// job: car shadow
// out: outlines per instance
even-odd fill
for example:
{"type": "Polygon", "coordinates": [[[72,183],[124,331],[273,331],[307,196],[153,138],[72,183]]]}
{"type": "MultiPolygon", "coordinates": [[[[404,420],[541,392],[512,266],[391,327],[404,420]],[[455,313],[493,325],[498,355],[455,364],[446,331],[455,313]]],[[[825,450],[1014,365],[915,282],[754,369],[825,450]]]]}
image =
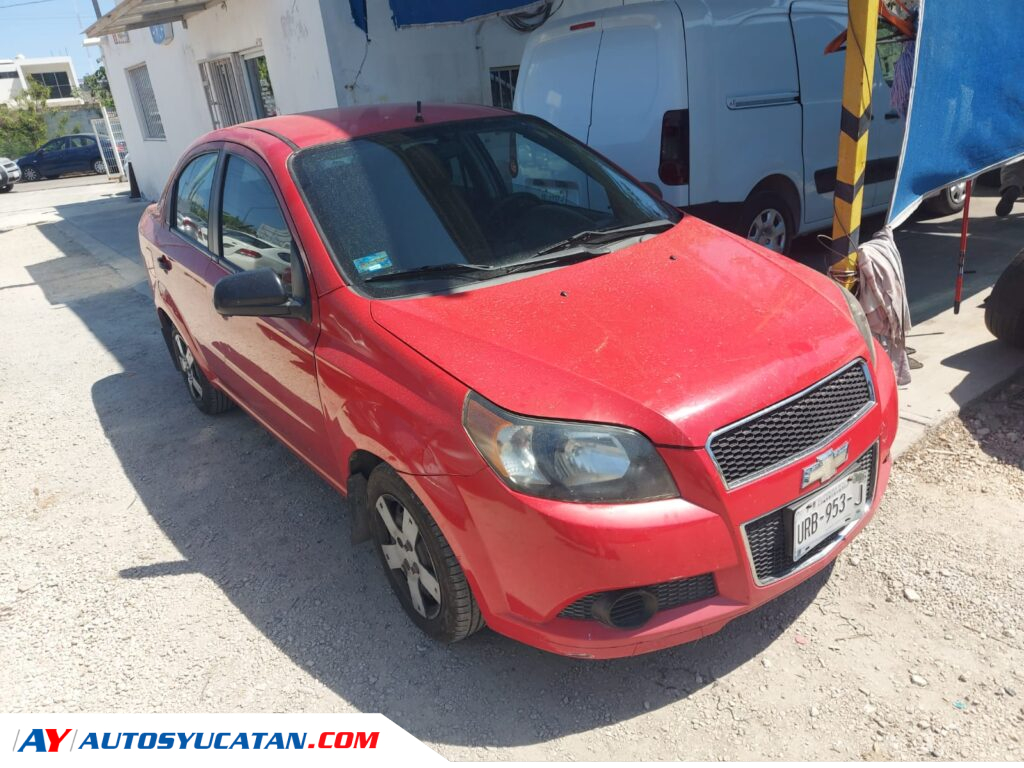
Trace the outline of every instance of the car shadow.
{"type": "MultiPolygon", "coordinates": [[[[470,746],[513,746],[533,744],[624,720],[684,699],[759,655],[805,611],[827,582],[830,568],[766,606],[729,624],[718,634],[695,643],[644,656],[604,662],[573,660],[535,650],[486,630],[455,646],[442,646],[426,639],[402,612],[369,545],[350,544],[345,504],[321,478],[239,410],[211,419],[194,409],[163,342],[150,300],[130,287],[114,287],[109,268],[65,243],[65,257],[30,265],[27,270],[55,309],[72,311],[124,369],[93,383],[91,397],[99,423],[144,508],[182,556],[172,561],[127,560],[110,577],[133,580],[200,573],[217,586],[241,614],[299,667],[358,710],[386,714],[417,737],[435,743],[470,746]]],[[[191,580],[183,579],[173,598],[188,606],[191,580]]]]}

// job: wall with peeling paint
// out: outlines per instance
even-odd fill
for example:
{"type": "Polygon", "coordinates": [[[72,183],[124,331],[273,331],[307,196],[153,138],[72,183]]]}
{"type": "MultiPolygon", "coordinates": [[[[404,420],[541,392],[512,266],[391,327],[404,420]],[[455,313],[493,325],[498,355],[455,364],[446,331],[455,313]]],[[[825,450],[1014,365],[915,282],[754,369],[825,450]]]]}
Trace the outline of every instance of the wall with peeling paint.
{"type": "Polygon", "coordinates": [[[158,197],[178,157],[198,137],[214,128],[198,65],[203,61],[235,53],[262,50],[266,58],[275,98],[279,112],[298,112],[335,106],[336,96],[327,42],[317,0],[229,0],[173,25],[173,38],[166,46],[153,43],[148,29],[130,31],[128,44],[116,44],[105,38],[103,49],[110,84],[118,109],[136,176],[145,197],[152,199],[158,197]],[[162,139],[145,139],[127,81],[126,69],[146,63],[166,136],[162,139]]]}

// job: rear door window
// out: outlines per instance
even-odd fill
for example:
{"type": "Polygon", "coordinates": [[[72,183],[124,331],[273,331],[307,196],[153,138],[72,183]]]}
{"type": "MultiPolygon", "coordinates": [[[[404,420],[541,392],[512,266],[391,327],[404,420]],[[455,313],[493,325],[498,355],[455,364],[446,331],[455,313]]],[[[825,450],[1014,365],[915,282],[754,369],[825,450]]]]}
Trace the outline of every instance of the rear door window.
{"type": "Polygon", "coordinates": [[[173,227],[183,235],[206,248],[210,248],[209,237],[209,213],[214,174],[218,156],[216,152],[200,155],[188,163],[178,177],[176,187],[174,221],[173,227]]]}

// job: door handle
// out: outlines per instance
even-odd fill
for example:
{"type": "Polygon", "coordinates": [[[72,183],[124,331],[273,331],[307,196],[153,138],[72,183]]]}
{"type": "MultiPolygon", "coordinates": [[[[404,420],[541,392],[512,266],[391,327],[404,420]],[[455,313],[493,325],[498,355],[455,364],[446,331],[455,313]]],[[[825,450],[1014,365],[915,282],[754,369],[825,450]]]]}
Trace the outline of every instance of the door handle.
{"type": "Polygon", "coordinates": [[[894,111],[890,111],[892,112],[887,112],[884,116],[885,120],[890,121],[895,121],[900,119],[899,113],[894,111]]]}
{"type": "Polygon", "coordinates": [[[165,272],[171,271],[172,264],[171,260],[165,255],[161,254],[156,260],[157,266],[165,272]]]}

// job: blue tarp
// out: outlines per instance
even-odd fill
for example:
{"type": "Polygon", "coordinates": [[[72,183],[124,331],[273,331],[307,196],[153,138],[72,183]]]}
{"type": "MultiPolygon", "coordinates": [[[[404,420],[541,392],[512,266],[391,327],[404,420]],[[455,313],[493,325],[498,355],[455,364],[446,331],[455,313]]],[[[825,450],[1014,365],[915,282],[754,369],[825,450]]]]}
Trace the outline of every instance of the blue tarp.
{"type": "MultiPolygon", "coordinates": [[[[914,82],[900,168],[889,217],[894,226],[906,219],[924,196],[954,182],[962,181],[1024,154],[1024,0],[923,0],[918,32],[914,82]]],[[[889,105],[874,105],[875,113],[886,110],[889,105]]]]}
{"type": "MultiPolygon", "coordinates": [[[[536,4],[538,0],[478,0],[389,0],[393,21],[396,27],[458,22],[490,14],[498,13],[536,4]]],[[[365,32],[368,30],[366,0],[350,0],[353,18],[357,26],[365,32]]]]}

